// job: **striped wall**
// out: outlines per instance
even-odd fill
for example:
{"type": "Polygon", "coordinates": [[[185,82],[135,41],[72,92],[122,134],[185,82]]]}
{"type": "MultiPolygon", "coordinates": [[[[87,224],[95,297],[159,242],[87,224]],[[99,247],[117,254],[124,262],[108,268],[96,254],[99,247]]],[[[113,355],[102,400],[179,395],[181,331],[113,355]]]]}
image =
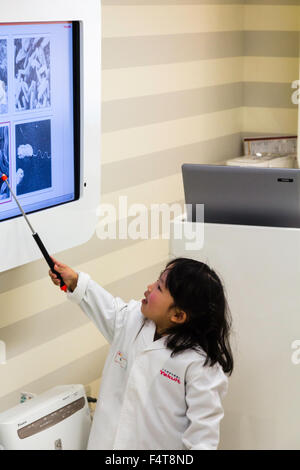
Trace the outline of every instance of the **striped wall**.
{"type": "Polygon", "coordinates": [[[300,18],[299,2],[258,2],[246,0],[244,20],[245,40],[244,52],[245,56],[244,69],[243,135],[251,135],[259,133],[276,134],[297,134],[297,107],[291,100],[293,90],[290,84],[299,77],[299,40],[300,18]]]}
{"type": "MultiPolygon", "coordinates": [[[[241,136],[254,134],[295,133],[297,128],[297,109],[291,102],[290,82],[298,78],[299,54],[298,38],[300,9],[298,1],[268,0],[257,1],[227,0],[104,0],[102,11],[103,42],[102,47],[103,80],[102,103],[102,202],[118,205],[119,196],[128,196],[128,205],[139,202],[149,208],[152,202],[184,202],[180,169],[183,162],[216,162],[241,154],[241,136]]],[[[64,295],[49,283],[46,264],[41,260],[0,274],[0,338],[7,343],[7,365],[0,365],[0,411],[18,403],[20,391],[41,392],[59,383],[85,383],[90,394],[97,394],[102,370],[108,346],[102,336],[78,309],[66,301],[64,295]]],[[[141,298],[148,282],[155,278],[168,259],[168,240],[100,240],[96,234],[89,242],[79,247],[57,254],[57,258],[79,270],[85,271],[114,294],[126,299],[141,298]]]]}

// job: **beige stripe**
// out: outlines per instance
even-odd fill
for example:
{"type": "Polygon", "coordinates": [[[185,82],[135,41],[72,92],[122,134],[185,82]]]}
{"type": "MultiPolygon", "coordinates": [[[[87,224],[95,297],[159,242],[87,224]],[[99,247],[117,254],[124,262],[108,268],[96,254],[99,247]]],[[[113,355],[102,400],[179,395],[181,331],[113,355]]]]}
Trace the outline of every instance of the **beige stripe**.
{"type": "MultiPolygon", "coordinates": [[[[122,189],[114,192],[103,195],[102,204],[111,204],[115,207],[118,208],[120,204],[120,198],[125,197],[127,198],[127,203],[128,207],[137,204],[143,204],[146,210],[150,209],[151,204],[168,203],[183,199],[182,177],[181,172],[177,174],[163,178],[122,189]]],[[[117,217],[121,219],[123,217],[117,217]]]]}
{"type": "Polygon", "coordinates": [[[142,204],[145,212],[151,208],[151,204],[171,203],[175,201],[183,200],[184,197],[183,192],[182,179],[181,170],[180,173],[145,183],[143,183],[103,195],[101,203],[103,204],[112,204],[117,210],[117,218],[120,220],[125,220],[122,216],[123,211],[121,207],[121,198],[126,197],[126,203],[127,207],[133,206],[136,204],[142,204]],[[120,207],[120,211],[118,211],[119,205],[120,207]]]}
{"type": "Polygon", "coordinates": [[[161,5],[159,6],[120,6],[116,8],[112,6],[104,6],[102,10],[103,12],[103,38],[126,37],[153,35],[162,35],[179,34],[215,31],[238,31],[242,30],[243,20],[243,5],[191,5],[185,6],[169,5],[167,6],[161,5]]]}
{"type": "MultiPolygon", "coordinates": [[[[126,239],[110,239],[100,240],[95,233],[91,239],[86,243],[77,247],[75,251],[73,248],[59,253],[57,256],[61,261],[70,266],[78,266],[88,261],[108,254],[122,249],[126,249],[136,243],[136,240],[126,239]]],[[[24,286],[31,282],[39,280],[47,276],[48,268],[44,260],[40,260],[19,267],[15,269],[0,273],[0,293],[8,292],[18,287],[24,286]]],[[[230,141],[225,141],[221,143],[225,146],[223,147],[229,149],[235,147],[231,147],[230,141]]],[[[114,188],[109,191],[112,192],[120,188],[114,188]]],[[[117,233],[119,233],[118,220],[117,222],[117,233]]],[[[129,217],[128,224],[132,218],[129,217]]],[[[136,179],[133,183],[136,184],[136,179]]],[[[1,330],[0,332],[0,339],[1,337],[1,330]]]]}
{"type": "Polygon", "coordinates": [[[139,271],[130,276],[110,284],[107,288],[113,295],[121,298],[125,301],[129,301],[131,299],[136,299],[138,300],[142,298],[148,284],[151,282],[156,280],[160,271],[165,267],[167,259],[169,258],[165,257],[156,264],[139,271]]]}
{"type": "Polygon", "coordinates": [[[299,57],[299,33],[295,31],[259,31],[245,31],[243,36],[244,40],[244,55],[247,56],[272,57],[299,57]]]}
{"type": "Polygon", "coordinates": [[[8,361],[6,366],[1,368],[1,384],[0,395],[1,397],[15,390],[20,387],[25,383],[36,380],[44,375],[55,371],[58,365],[62,367],[75,360],[79,359],[105,345],[106,341],[93,324],[91,322],[83,326],[29,351],[8,361]]]}
{"type": "Polygon", "coordinates": [[[297,134],[297,109],[271,108],[259,108],[245,107],[243,110],[243,132],[262,132],[263,128],[265,133],[293,134],[297,134]]]}
{"type": "Polygon", "coordinates": [[[155,124],[103,134],[102,139],[102,162],[103,164],[135,157],[147,154],[207,140],[240,132],[241,108],[233,109],[197,116],[155,124]]]}
{"type": "Polygon", "coordinates": [[[100,258],[92,260],[76,268],[78,269],[87,272],[99,283],[104,286],[111,283],[127,277],[143,269],[148,268],[168,258],[168,240],[146,240],[144,241],[138,242],[129,248],[112,253],[100,258]]]}
{"type": "Polygon", "coordinates": [[[81,327],[89,321],[87,317],[70,302],[66,301],[55,307],[48,309],[30,317],[12,324],[6,327],[0,329],[0,337],[7,345],[7,360],[8,360],[38,346],[66,333],[74,329],[81,327]],[[24,332],[34,332],[34,334],[24,334],[24,332]]]}
{"type": "Polygon", "coordinates": [[[268,5],[299,5],[299,0],[244,0],[245,5],[246,4],[259,5],[263,4],[268,5]]]}
{"type": "Polygon", "coordinates": [[[299,63],[299,59],[295,58],[279,57],[281,58],[271,57],[245,57],[243,63],[243,71],[244,69],[243,81],[250,82],[252,81],[257,82],[290,83],[295,80],[298,75],[299,63]]]}
{"type": "MultiPolygon", "coordinates": [[[[7,360],[9,361],[14,357],[20,355],[29,350],[37,347],[42,344],[50,341],[73,330],[85,325],[89,320],[85,314],[71,302],[67,301],[57,306],[20,321],[14,323],[6,327],[0,329],[0,337],[7,345],[7,360]],[[33,331],[35,335],[23,333],[33,331]]],[[[150,281],[156,279],[164,263],[162,262],[139,271],[107,285],[106,288],[112,295],[122,298],[125,302],[131,299],[141,299],[146,287],[150,281]]]]}
{"type": "MultiPolygon", "coordinates": [[[[31,361],[31,356],[39,356],[43,367],[43,375],[39,375],[40,371],[34,374],[26,374],[26,379],[32,380],[36,374],[37,378],[36,381],[32,383],[25,382],[25,377],[22,376],[23,380],[13,381],[11,386],[16,387],[13,392],[10,388],[5,387],[2,389],[3,397],[0,401],[0,411],[16,404],[19,398],[20,389],[15,389],[19,387],[35,393],[40,393],[51,387],[60,383],[65,383],[65,377],[68,376],[68,383],[81,383],[85,384],[87,379],[91,381],[91,374],[95,377],[101,373],[107,352],[107,347],[105,346],[90,353],[82,357],[77,354],[71,355],[75,348],[80,349],[84,354],[86,351],[86,342],[90,337],[93,344],[95,338],[90,335],[90,331],[86,328],[78,329],[78,334],[82,333],[82,338],[78,338],[77,331],[75,336],[73,333],[62,336],[59,341],[55,340],[46,342],[47,346],[36,347],[30,351],[26,352],[22,351],[22,356],[8,361],[9,373],[14,374],[18,366],[16,361],[19,360],[19,366],[27,368],[29,361],[33,368],[41,364],[37,361],[31,361]],[[63,343],[68,351],[67,358],[62,350],[61,345],[63,343]],[[59,369],[53,369],[53,364],[60,365],[59,369]],[[68,362],[71,356],[73,362],[68,362]],[[48,360],[51,355],[53,361],[48,360]],[[43,361],[46,356],[48,361],[43,361]],[[87,377],[87,370],[89,374],[87,377]]],[[[109,286],[109,291],[113,293],[116,291],[119,296],[124,299],[137,298],[137,295],[130,295],[133,290],[141,296],[149,282],[156,278],[161,269],[163,269],[168,258],[162,260],[156,265],[150,267],[150,269],[142,270],[130,277],[114,283],[109,286]]],[[[89,392],[94,395],[98,392],[94,389],[89,392]]],[[[8,387],[11,385],[8,380],[8,387]]],[[[96,384],[99,386],[98,379],[96,384]]],[[[29,322],[27,328],[31,325],[29,322]]]]}
{"type": "Polygon", "coordinates": [[[243,105],[247,107],[261,107],[268,108],[266,107],[283,108],[296,108],[292,101],[292,95],[294,91],[291,87],[291,83],[271,83],[245,82],[244,85],[244,98],[243,105]]]}
{"type": "MultiPolygon", "coordinates": [[[[194,4],[214,4],[212,5],[221,4],[243,4],[245,0],[102,0],[102,5],[153,5],[157,4],[162,5],[169,5],[180,4],[178,5],[187,4],[189,5],[194,4]]],[[[279,1],[283,2],[288,0],[271,0],[274,1],[279,1]]],[[[265,1],[272,1],[270,0],[261,0],[262,4],[265,1]]]]}
{"type": "Polygon", "coordinates": [[[250,4],[259,5],[263,4],[268,5],[298,5],[300,0],[102,0],[102,5],[146,5],[163,4],[165,5],[170,4],[174,5],[175,4],[211,4],[215,5],[220,4],[250,4]]]}
{"type": "MultiPolygon", "coordinates": [[[[128,247],[108,254],[77,266],[72,266],[78,270],[88,272],[92,277],[103,286],[116,281],[155,264],[167,257],[168,249],[168,240],[145,240],[147,241],[138,242],[128,247]]],[[[59,305],[65,302],[65,294],[60,291],[52,285],[50,279],[47,277],[1,294],[0,299],[1,305],[5,305],[5,309],[1,311],[1,328],[5,327],[15,322],[32,316],[42,311],[59,305]],[[39,295],[35,295],[38,291],[39,295]]]]}
{"type": "Polygon", "coordinates": [[[102,107],[103,115],[102,129],[104,133],[143,126],[157,122],[162,122],[214,112],[224,109],[237,108],[243,106],[278,107],[293,107],[291,83],[239,82],[229,84],[175,92],[156,95],[144,96],[122,100],[115,100],[104,103],[102,107]]]}
{"type": "MultiPolygon", "coordinates": [[[[243,55],[243,31],[235,32],[205,33],[192,34],[168,35],[133,37],[103,39],[102,46],[102,69],[139,66],[180,62],[189,62],[193,60],[217,58],[243,55]]],[[[287,55],[282,53],[276,55],[287,55]]]]}
{"type": "Polygon", "coordinates": [[[299,57],[299,33],[292,31],[243,31],[229,32],[188,34],[133,37],[104,39],[102,45],[102,69],[124,68],[172,63],[178,63],[229,57],[251,56],[268,57],[299,57]]]}
{"type": "Polygon", "coordinates": [[[153,66],[125,68],[109,70],[104,70],[102,74],[103,98],[103,102],[111,100],[129,98],[164,93],[168,93],[180,90],[186,90],[218,85],[242,81],[243,65],[243,57],[234,57],[232,58],[187,62],[171,64],[165,64],[153,66]]]}
{"type": "Polygon", "coordinates": [[[297,31],[299,27],[300,6],[277,6],[272,5],[268,6],[264,5],[244,5],[244,30],[255,31],[259,30],[262,31],[297,31]]]}
{"type": "Polygon", "coordinates": [[[137,181],[141,184],[157,179],[166,177],[179,172],[183,162],[196,163],[213,163],[230,157],[239,156],[241,151],[241,137],[239,132],[235,134],[174,148],[129,159],[102,165],[102,195],[135,185],[137,181]],[[126,173],[126,178],[123,177],[126,173]]]}
{"type": "Polygon", "coordinates": [[[57,364],[58,368],[51,373],[40,376],[37,380],[30,382],[26,382],[26,378],[24,376],[24,381],[21,386],[8,394],[1,397],[0,400],[0,412],[15,406],[20,402],[20,391],[26,391],[38,394],[42,393],[57,385],[69,383],[70,384],[75,384],[80,383],[86,386],[86,391],[91,395],[94,391],[85,385],[93,384],[99,377],[101,375],[105,360],[107,356],[109,345],[105,345],[79,359],[77,359],[61,367],[59,363],[57,364]]]}
{"type": "Polygon", "coordinates": [[[103,89],[102,102],[106,101],[158,94],[218,85],[243,81],[267,82],[280,83],[293,81],[298,74],[299,59],[293,58],[250,57],[227,57],[229,58],[216,59],[139,67],[135,67],[104,70],[102,74],[102,85],[103,89]]]}
{"type": "Polygon", "coordinates": [[[128,5],[116,8],[112,6],[103,6],[103,34],[104,38],[155,35],[163,35],[205,32],[234,31],[246,30],[253,31],[297,31],[299,26],[299,14],[300,10],[299,6],[265,5],[187,5],[133,6],[128,5]]]}
{"type": "MultiPolygon", "coordinates": [[[[0,400],[0,412],[8,408],[16,405],[19,401],[21,390],[25,390],[39,394],[56,385],[66,383],[67,376],[67,383],[80,383],[89,385],[86,389],[87,394],[97,397],[99,385],[99,377],[102,371],[107,354],[109,346],[105,345],[78,359],[76,357],[72,361],[61,367],[61,362],[57,361],[57,369],[48,374],[46,370],[35,382],[25,382],[21,384],[20,389],[16,389],[7,395],[4,395],[0,400]]],[[[158,273],[162,270],[167,260],[161,260],[158,264],[151,266],[123,279],[110,284],[107,288],[111,293],[124,299],[125,301],[134,298],[139,299],[150,282],[157,278],[158,273]]],[[[48,342],[50,338],[41,337],[41,333],[37,330],[36,325],[31,325],[31,319],[19,323],[23,325],[23,332],[28,331],[35,327],[36,339],[39,343],[48,342]]],[[[32,345],[33,338],[23,334],[23,339],[19,354],[30,348],[36,348],[38,343],[32,345]]],[[[73,315],[86,318],[82,312],[71,303],[73,310],[73,315]]],[[[65,328],[69,319],[61,311],[61,322],[65,322],[65,328]]],[[[17,338],[12,336],[9,344],[17,341],[21,342],[21,338],[17,338]]],[[[57,329],[57,336],[61,336],[61,329],[56,324],[57,329]]],[[[8,361],[8,366],[12,362],[8,361]]],[[[15,327],[13,324],[11,330],[15,327]]]]}
{"type": "Polygon", "coordinates": [[[129,100],[116,100],[104,103],[102,107],[103,116],[102,125],[102,130],[104,133],[116,131],[123,129],[133,128],[137,126],[143,126],[154,123],[172,120],[220,111],[226,109],[237,108],[243,105],[243,84],[240,82],[212,87],[208,87],[192,90],[184,90],[175,92],[128,99],[129,100]]]}

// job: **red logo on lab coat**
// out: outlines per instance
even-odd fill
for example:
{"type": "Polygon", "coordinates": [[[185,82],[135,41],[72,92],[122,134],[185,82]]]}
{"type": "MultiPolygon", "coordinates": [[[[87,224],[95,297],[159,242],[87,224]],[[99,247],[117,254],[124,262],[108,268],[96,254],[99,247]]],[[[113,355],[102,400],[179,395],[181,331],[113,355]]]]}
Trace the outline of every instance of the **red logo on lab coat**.
{"type": "Polygon", "coordinates": [[[160,372],[160,374],[166,377],[171,380],[180,384],[180,382],[181,384],[180,377],[165,369],[161,369],[160,372]]]}

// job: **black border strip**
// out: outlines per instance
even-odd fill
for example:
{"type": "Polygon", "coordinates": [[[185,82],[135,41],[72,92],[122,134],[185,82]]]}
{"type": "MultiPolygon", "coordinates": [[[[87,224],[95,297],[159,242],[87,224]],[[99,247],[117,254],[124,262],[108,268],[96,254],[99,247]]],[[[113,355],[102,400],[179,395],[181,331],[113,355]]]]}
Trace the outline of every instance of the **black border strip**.
{"type": "Polygon", "coordinates": [[[80,21],[73,21],[72,24],[73,60],[73,121],[74,125],[73,129],[74,141],[74,200],[78,200],[80,196],[80,182],[81,180],[80,175],[81,145],[81,111],[80,107],[81,103],[81,95],[80,91],[81,74],[80,51],[80,21]]]}

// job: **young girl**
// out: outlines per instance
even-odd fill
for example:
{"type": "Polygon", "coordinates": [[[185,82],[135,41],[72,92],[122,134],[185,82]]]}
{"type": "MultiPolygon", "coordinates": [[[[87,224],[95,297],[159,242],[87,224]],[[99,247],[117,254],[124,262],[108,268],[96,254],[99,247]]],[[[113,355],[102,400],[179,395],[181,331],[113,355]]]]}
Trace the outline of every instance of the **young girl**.
{"type": "MultiPolygon", "coordinates": [[[[206,264],[190,259],[178,258],[169,262],[157,281],[147,287],[143,300],[126,302],[114,297],[93,281],[84,273],[77,273],[67,266],[55,260],[55,270],[59,272],[68,288],[68,297],[80,307],[96,325],[111,345],[102,376],[100,392],[89,439],[88,449],[172,450],[177,449],[216,449],[219,441],[219,427],[223,414],[221,400],[227,390],[227,376],[233,371],[233,360],[229,343],[230,320],[222,285],[217,275],[206,264]]],[[[56,276],[50,271],[50,276],[56,286],[60,284],[56,276]]]]}

